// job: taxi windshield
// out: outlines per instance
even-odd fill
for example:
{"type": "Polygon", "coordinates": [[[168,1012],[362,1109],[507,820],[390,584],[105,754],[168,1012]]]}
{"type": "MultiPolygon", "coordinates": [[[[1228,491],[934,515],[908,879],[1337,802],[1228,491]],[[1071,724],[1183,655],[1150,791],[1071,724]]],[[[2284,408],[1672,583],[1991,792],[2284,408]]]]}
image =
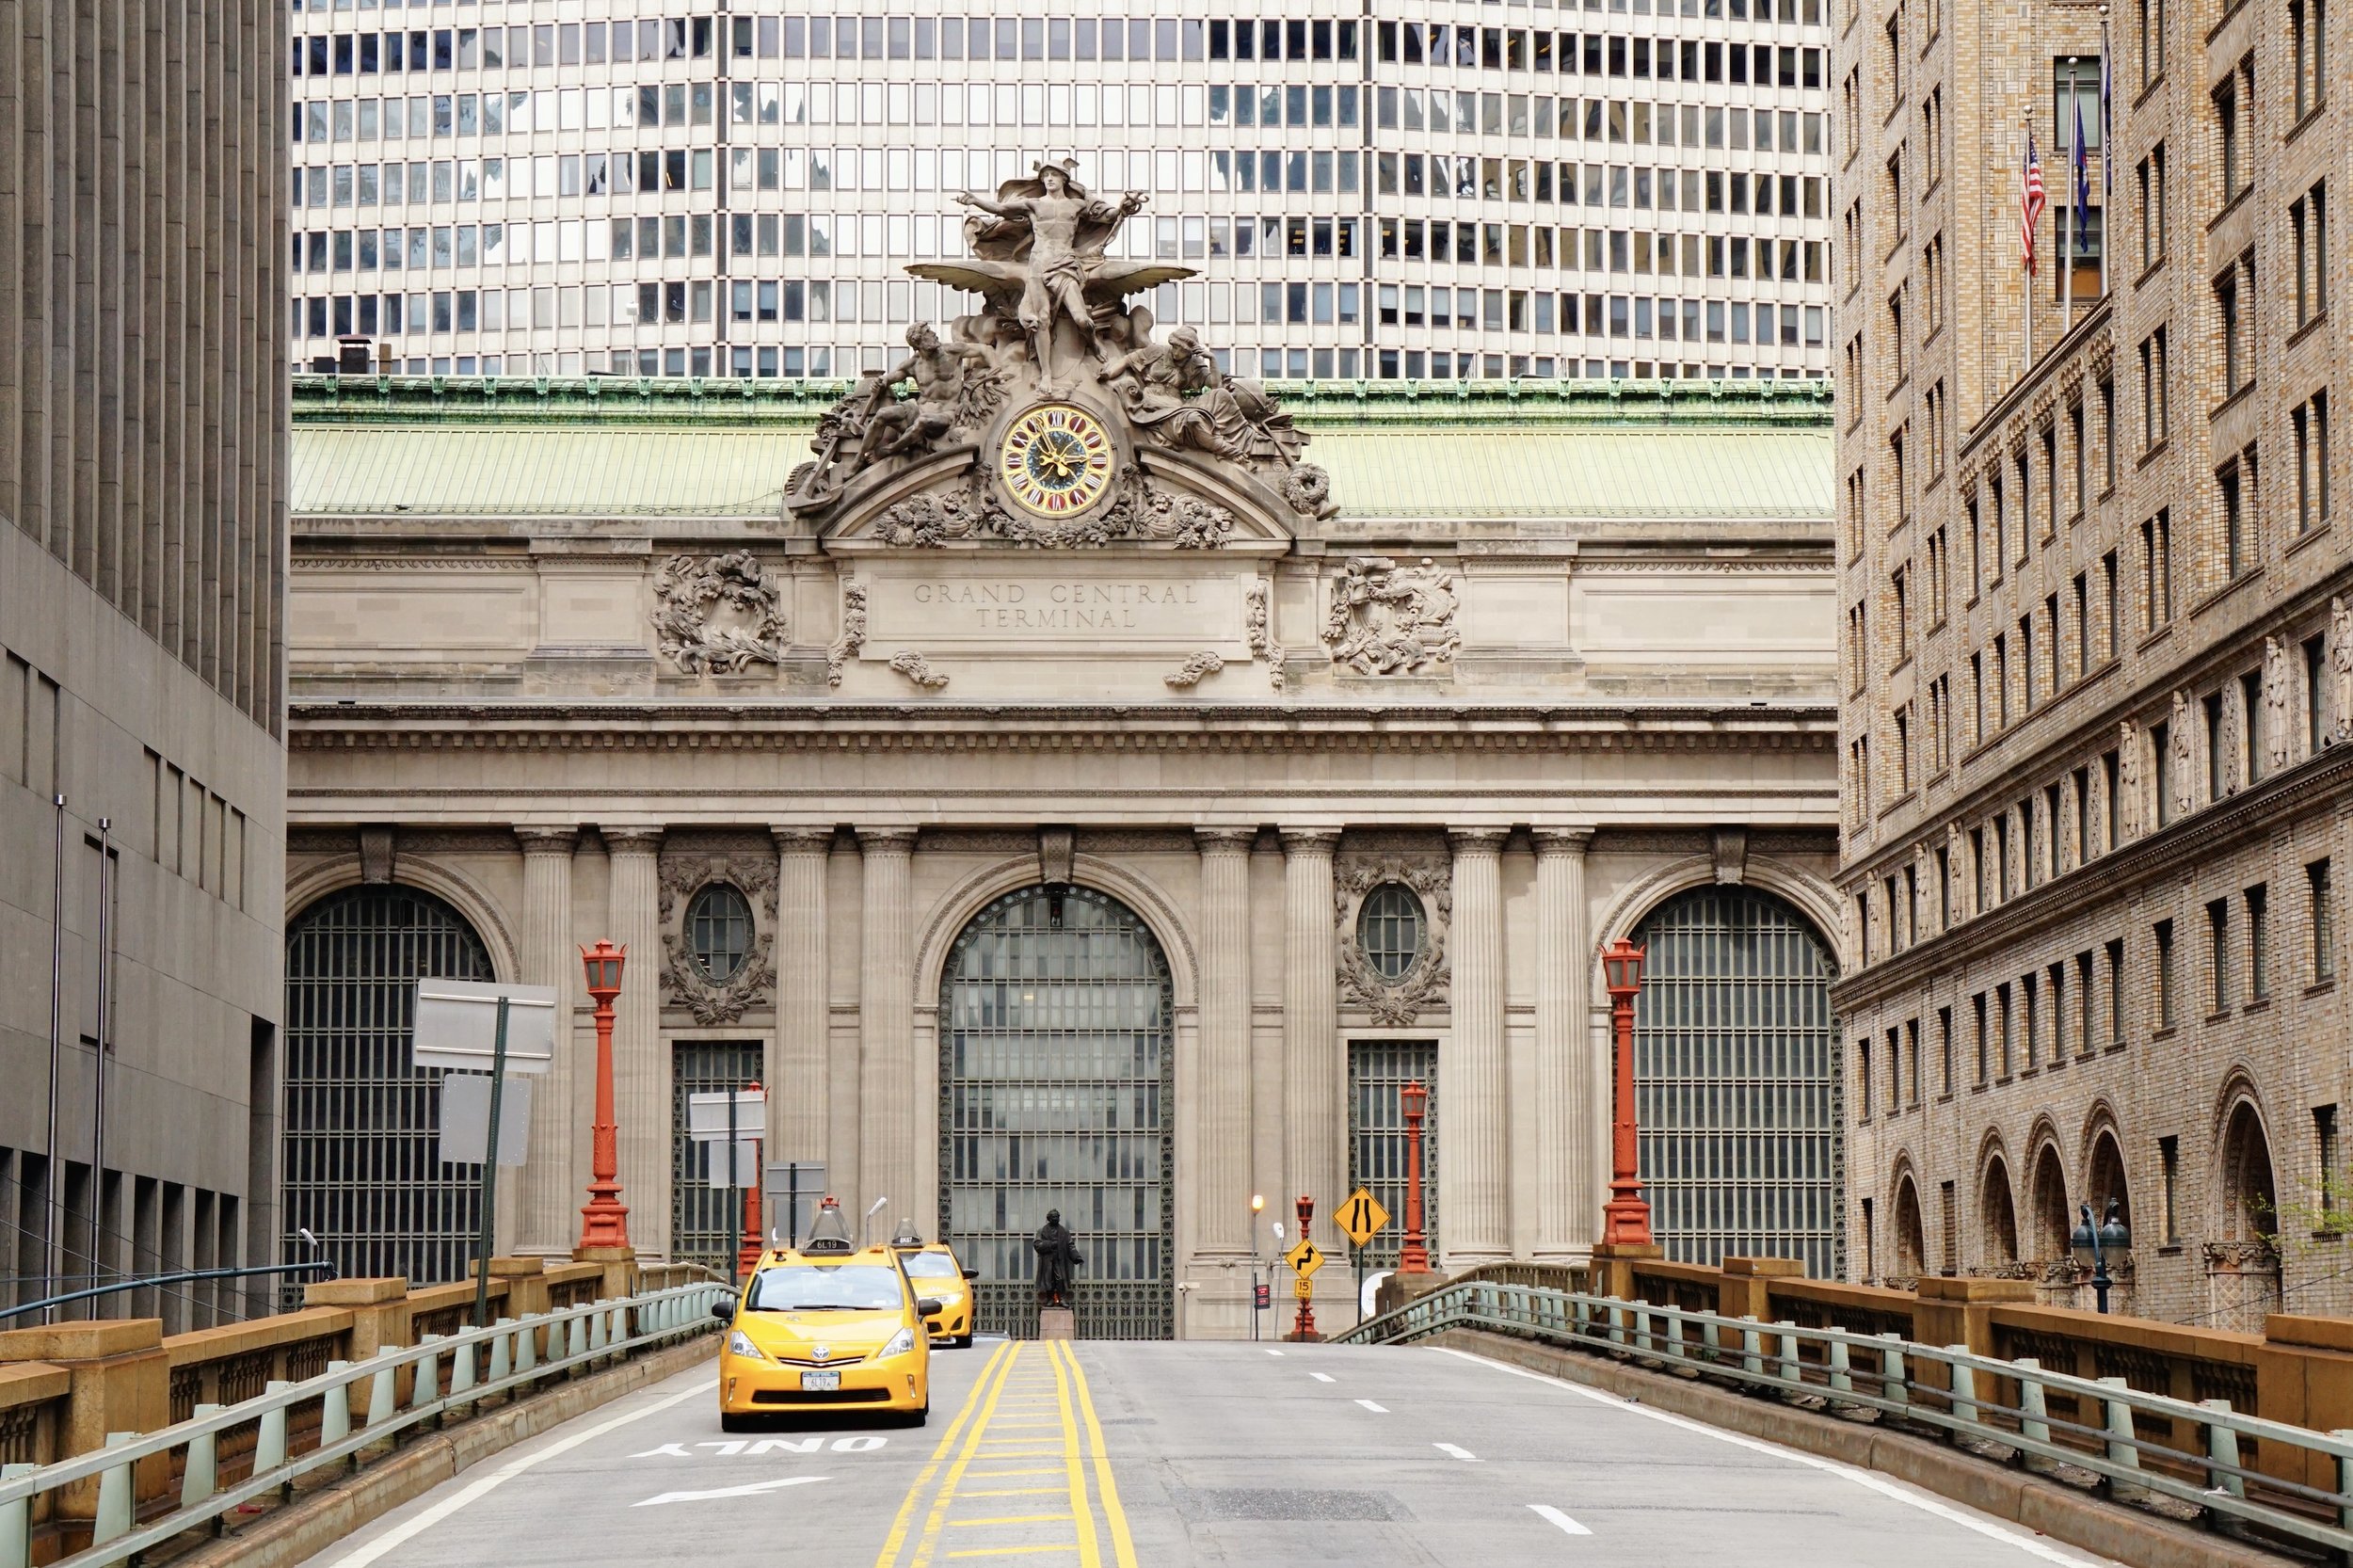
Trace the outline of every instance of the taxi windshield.
{"type": "Polygon", "coordinates": [[[904,1304],[897,1272],[880,1265],[803,1265],[767,1269],[757,1274],[746,1305],[753,1311],[897,1310],[904,1304]]]}
{"type": "Polygon", "coordinates": [[[905,1255],[903,1259],[905,1272],[910,1277],[932,1278],[959,1278],[959,1272],[952,1256],[942,1253],[920,1252],[905,1255]]]}

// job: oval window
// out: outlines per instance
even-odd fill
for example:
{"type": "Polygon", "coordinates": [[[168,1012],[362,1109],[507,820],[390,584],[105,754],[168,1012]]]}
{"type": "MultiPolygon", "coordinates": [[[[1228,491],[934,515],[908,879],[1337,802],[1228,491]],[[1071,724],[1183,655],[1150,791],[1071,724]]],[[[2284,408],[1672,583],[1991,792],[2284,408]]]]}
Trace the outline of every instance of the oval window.
{"type": "Polygon", "coordinates": [[[1398,981],[1411,968],[1422,950],[1425,913],[1414,890],[1400,883],[1385,883],[1370,890],[1360,908],[1358,935],[1359,946],[1370,968],[1385,981],[1398,981]]]}
{"type": "Polygon", "coordinates": [[[747,902],[733,886],[715,883],[699,891],[690,904],[687,917],[688,947],[698,971],[710,981],[723,984],[733,978],[744,963],[751,943],[752,919],[747,902]]]}

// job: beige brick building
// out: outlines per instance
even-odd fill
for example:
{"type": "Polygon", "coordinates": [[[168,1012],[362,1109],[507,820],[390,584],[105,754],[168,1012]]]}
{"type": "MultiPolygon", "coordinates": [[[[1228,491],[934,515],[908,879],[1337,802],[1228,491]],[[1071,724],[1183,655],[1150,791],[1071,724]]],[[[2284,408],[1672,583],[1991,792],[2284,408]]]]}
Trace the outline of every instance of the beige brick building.
{"type": "MultiPolygon", "coordinates": [[[[14,1304],[121,1271],[152,1273],[266,1260],[274,1252],[275,1068],[280,989],[284,768],[282,627],[285,440],[283,8],[144,0],[93,7],[32,0],[0,8],[0,1303],[14,1304]]],[[[225,1283],[113,1300],[180,1329],[235,1304],[225,1283]]]]}
{"type": "Polygon", "coordinates": [[[2345,51],[2323,49],[2313,1],[2116,9],[2111,147],[2100,147],[2101,10],[2089,6],[1997,7],[1918,0],[1839,17],[1840,436],[1846,960],[1837,992],[1849,1092],[1851,1253],[1858,1276],[1977,1272],[2035,1278],[2053,1301],[2091,1303],[2066,1248],[2080,1206],[2116,1200],[2132,1231],[2123,1309],[2245,1328],[2283,1297],[2306,1312],[2353,1304],[2353,1262],[2339,1214],[2348,1079],[2342,928],[2331,913],[2353,854],[2353,627],[2345,536],[2331,523],[2330,382],[2345,363],[2342,270],[2328,243],[2329,178],[2345,154],[2345,51]],[[2063,250],[2076,97],[2081,96],[2090,201],[2112,250],[2079,260],[2071,312],[2063,250]],[[2020,271],[2021,141],[2030,123],[2050,188],[2032,283],[2020,271]]]}

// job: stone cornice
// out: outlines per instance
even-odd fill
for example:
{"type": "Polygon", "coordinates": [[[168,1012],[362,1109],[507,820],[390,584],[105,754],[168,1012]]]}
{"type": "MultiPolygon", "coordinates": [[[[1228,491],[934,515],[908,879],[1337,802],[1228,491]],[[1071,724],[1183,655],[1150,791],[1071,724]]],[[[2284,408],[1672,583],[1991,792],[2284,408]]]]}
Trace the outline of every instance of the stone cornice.
{"type": "Polygon", "coordinates": [[[2136,888],[2192,871],[2290,821],[2332,807],[2340,817],[2353,807],[2353,744],[2331,746],[2220,805],[2205,808],[2079,868],[1834,983],[1832,995],[1833,1008],[1842,1014],[1871,1006],[1945,972],[2091,910],[2108,907],[2136,888]]]}

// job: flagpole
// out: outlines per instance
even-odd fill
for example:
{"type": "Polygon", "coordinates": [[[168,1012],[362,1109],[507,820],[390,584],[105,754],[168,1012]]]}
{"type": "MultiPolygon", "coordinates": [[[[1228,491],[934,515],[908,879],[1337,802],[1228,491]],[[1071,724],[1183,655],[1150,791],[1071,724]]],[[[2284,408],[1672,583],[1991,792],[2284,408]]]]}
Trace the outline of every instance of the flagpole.
{"type": "Polygon", "coordinates": [[[2112,88],[2108,6],[2101,6],[2101,98],[2100,118],[2102,134],[2103,184],[2103,242],[2100,259],[2101,295],[2105,298],[2110,289],[2109,264],[2112,237],[2107,232],[2106,215],[2113,203],[2114,132],[2112,121],[2112,88]]]}
{"type": "MultiPolygon", "coordinates": [[[[2067,160],[2068,185],[2062,210],[2067,217],[2067,241],[2062,259],[2064,273],[2064,309],[2062,339],[2072,330],[2074,309],[2076,253],[2083,213],[2078,200],[2079,189],[2075,165],[2084,154],[2079,135],[2067,160]]],[[[2075,121],[2080,130],[2081,116],[2078,109],[2075,121]]],[[[2055,124],[2055,140],[2059,127],[2055,124]]]]}

